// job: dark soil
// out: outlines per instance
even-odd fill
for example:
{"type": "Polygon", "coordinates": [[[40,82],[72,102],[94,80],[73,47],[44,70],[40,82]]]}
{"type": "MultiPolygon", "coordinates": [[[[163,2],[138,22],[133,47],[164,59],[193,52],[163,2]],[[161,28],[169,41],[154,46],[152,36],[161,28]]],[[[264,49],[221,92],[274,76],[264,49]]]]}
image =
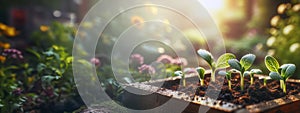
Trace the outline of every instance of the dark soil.
{"type": "MultiPolygon", "coordinates": [[[[282,90],[280,88],[279,81],[272,80],[268,80],[267,85],[268,86],[263,86],[263,80],[259,80],[258,78],[255,78],[255,81],[253,85],[250,85],[250,79],[249,77],[245,77],[244,91],[240,91],[240,76],[238,75],[234,75],[232,80],[231,79],[232,85],[232,90],[229,90],[227,81],[225,78],[223,84],[221,91],[218,97],[218,100],[221,100],[244,106],[258,103],[271,100],[278,98],[284,97],[287,95],[294,95],[299,93],[300,91],[300,84],[296,83],[287,83],[287,94],[284,94],[282,90]]],[[[167,82],[161,87],[165,88],[184,92],[187,94],[192,98],[196,95],[200,96],[201,97],[207,96],[209,97],[211,95],[204,95],[208,92],[206,92],[210,79],[210,77],[206,77],[204,86],[200,86],[199,82],[195,81],[194,83],[192,82],[187,82],[186,88],[180,85],[179,86],[179,81],[167,82]]],[[[215,85],[211,85],[212,87],[212,93],[213,91],[217,91],[219,90],[216,86],[221,84],[220,80],[223,80],[222,76],[217,76],[217,81],[215,85]]]]}

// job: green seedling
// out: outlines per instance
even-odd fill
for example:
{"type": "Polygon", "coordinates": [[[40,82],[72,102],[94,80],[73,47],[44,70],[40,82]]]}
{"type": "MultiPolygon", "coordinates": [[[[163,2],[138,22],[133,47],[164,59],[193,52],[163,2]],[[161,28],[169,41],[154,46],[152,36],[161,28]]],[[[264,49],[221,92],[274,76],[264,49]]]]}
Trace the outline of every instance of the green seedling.
{"type": "Polygon", "coordinates": [[[262,71],[259,69],[252,69],[249,71],[247,71],[244,73],[250,76],[250,84],[252,85],[254,82],[254,74],[262,74],[262,71]]]}
{"type": "Polygon", "coordinates": [[[186,84],[185,75],[182,71],[176,71],[173,73],[177,76],[180,76],[182,79],[182,83],[185,88],[186,84]]]}
{"type": "Polygon", "coordinates": [[[218,74],[226,77],[226,78],[228,82],[228,87],[231,91],[232,90],[231,85],[231,83],[232,73],[236,71],[233,69],[227,72],[225,71],[219,71],[219,73],[218,74]]]}
{"type": "Polygon", "coordinates": [[[270,78],[276,80],[280,80],[280,85],[284,93],[286,93],[286,81],[293,75],[296,70],[296,66],[293,64],[284,64],[279,67],[279,63],[278,62],[274,57],[270,56],[266,56],[265,58],[265,62],[266,66],[271,72],[269,74],[270,78]]]}
{"type": "Polygon", "coordinates": [[[232,59],[228,60],[228,64],[229,64],[231,68],[235,69],[239,72],[240,76],[240,85],[242,92],[244,89],[244,77],[248,74],[245,74],[245,73],[252,65],[256,57],[255,55],[251,54],[246,54],[248,55],[244,55],[240,60],[239,62],[237,59],[232,59]]]}
{"type": "Polygon", "coordinates": [[[266,86],[267,86],[267,81],[271,79],[269,76],[260,76],[259,78],[260,80],[263,79],[263,85],[266,86]]]}
{"type": "Polygon", "coordinates": [[[210,52],[207,51],[202,49],[199,49],[197,52],[201,58],[202,58],[208,63],[210,68],[212,72],[211,73],[211,79],[214,83],[215,81],[215,73],[217,69],[225,68],[229,67],[228,60],[230,59],[234,59],[235,57],[235,55],[231,53],[226,53],[222,55],[218,58],[216,62],[215,62],[213,57],[210,52]]]}
{"type": "Polygon", "coordinates": [[[204,84],[205,78],[204,80],[205,74],[205,69],[201,67],[197,67],[196,70],[198,74],[198,77],[200,81],[200,85],[203,86],[204,84]]]}

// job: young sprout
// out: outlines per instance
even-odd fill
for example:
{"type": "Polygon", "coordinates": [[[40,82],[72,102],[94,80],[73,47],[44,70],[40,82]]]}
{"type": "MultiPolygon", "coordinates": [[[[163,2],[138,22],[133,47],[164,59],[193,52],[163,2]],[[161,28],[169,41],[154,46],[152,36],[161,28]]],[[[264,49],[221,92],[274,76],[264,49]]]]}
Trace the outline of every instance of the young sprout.
{"type": "Polygon", "coordinates": [[[233,72],[235,72],[235,70],[233,69],[227,72],[225,71],[219,71],[219,73],[218,74],[226,77],[226,78],[228,82],[228,87],[231,91],[232,87],[231,89],[231,77],[233,72]]]}
{"type": "Polygon", "coordinates": [[[201,67],[197,67],[196,70],[198,74],[198,77],[200,81],[200,85],[203,86],[204,84],[205,78],[204,80],[205,74],[205,69],[201,67]]]}
{"type": "Polygon", "coordinates": [[[254,74],[262,74],[262,71],[259,69],[252,69],[249,71],[247,71],[244,73],[250,76],[250,84],[252,85],[254,82],[254,74]]]}
{"type": "Polygon", "coordinates": [[[210,52],[207,51],[202,49],[199,49],[197,52],[201,58],[202,58],[208,63],[211,70],[212,70],[211,75],[211,79],[214,83],[215,81],[215,73],[217,69],[225,68],[229,67],[228,60],[230,59],[234,59],[235,57],[235,55],[231,53],[226,53],[220,56],[217,60],[217,62],[215,62],[213,57],[210,52]]]}
{"type": "Polygon", "coordinates": [[[266,56],[265,58],[265,62],[266,66],[271,72],[269,74],[270,78],[276,80],[280,80],[280,85],[284,93],[286,93],[286,83],[287,79],[293,75],[296,69],[296,66],[293,64],[284,64],[279,67],[279,63],[278,62],[274,57],[270,56],[266,56]]]}
{"type": "Polygon", "coordinates": [[[173,73],[177,76],[180,76],[182,79],[182,83],[185,88],[186,84],[185,75],[182,71],[176,71],[173,73]]]}
{"type": "Polygon", "coordinates": [[[263,85],[266,86],[267,86],[267,80],[268,80],[272,79],[268,76],[260,76],[259,78],[260,80],[263,79],[263,85]]]}
{"type": "Polygon", "coordinates": [[[246,54],[248,55],[244,55],[240,60],[239,62],[237,59],[232,59],[228,60],[228,64],[229,64],[231,68],[236,69],[238,72],[239,70],[240,76],[240,85],[242,92],[244,89],[244,77],[248,74],[245,74],[245,70],[246,72],[252,65],[256,57],[255,55],[251,54],[246,54]]]}

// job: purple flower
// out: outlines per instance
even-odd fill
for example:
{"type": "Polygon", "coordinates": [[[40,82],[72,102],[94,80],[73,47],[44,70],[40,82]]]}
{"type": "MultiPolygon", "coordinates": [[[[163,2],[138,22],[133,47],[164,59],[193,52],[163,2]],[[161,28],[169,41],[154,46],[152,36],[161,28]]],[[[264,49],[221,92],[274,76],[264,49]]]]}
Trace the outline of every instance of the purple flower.
{"type": "Polygon", "coordinates": [[[48,86],[45,90],[44,88],[44,94],[49,97],[53,97],[54,96],[54,92],[53,88],[49,87],[48,86]]]}
{"type": "Polygon", "coordinates": [[[130,63],[133,64],[138,65],[142,65],[144,62],[144,57],[142,55],[138,54],[132,54],[130,57],[130,63]]]}
{"type": "Polygon", "coordinates": [[[22,91],[22,89],[20,88],[15,89],[12,93],[12,94],[17,95],[21,95],[22,91]]]}
{"type": "Polygon", "coordinates": [[[158,57],[156,61],[159,62],[166,64],[173,64],[174,60],[171,56],[167,55],[160,55],[162,56],[158,57]]]}
{"type": "Polygon", "coordinates": [[[142,66],[138,67],[139,73],[150,74],[151,75],[155,74],[156,70],[155,72],[155,68],[150,65],[144,64],[142,66]]]}
{"type": "Polygon", "coordinates": [[[188,63],[186,59],[181,57],[177,57],[179,58],[174,59],[173,64],[177,65],[181,65],[186,66],[188,63]]]}
{"type": "Polygon", "coordinates": [[[5,49],[2,54],[3,56],[15,59],[23,59],[23,57],[22,52],[16,49],[5,49]]]}
{"type": "Polygon", "coordinates": [[[91,58],[90,61],[90,62],[96,66],[100,66],[101,64],[100,60],[99,59],[94,57],[95,58],[91,58]]]}

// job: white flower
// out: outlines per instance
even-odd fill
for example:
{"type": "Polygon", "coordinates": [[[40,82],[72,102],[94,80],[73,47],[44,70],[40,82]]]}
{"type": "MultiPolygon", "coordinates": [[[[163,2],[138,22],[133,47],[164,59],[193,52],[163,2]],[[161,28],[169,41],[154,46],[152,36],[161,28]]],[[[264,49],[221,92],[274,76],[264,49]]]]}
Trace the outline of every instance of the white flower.
{"type": "Polygon", "coordinates": [[[297,4],[293,6],[292,10],[296,12],[300,10],[300,4],[297,4]]]}
{"type": "Polygon", "coordinates": [[[289,49],[291,53],[292,52],[293,53],[294,52],[299,48],[300,44],[299,43],[295,43],[291,45],[289,49]]]}
{"type": "Polygon", "coordinates": [[[294,26],[292,25],[287,25],[289,26],[285,26],[283,30],[283,34],[288,35],[294,28],[294,26]]]}
{"type": "Polygon", "coordinates": [[[270,24],[273,26],[277,26],[278,23],[280,19],[280,16],[276,15],[278,16],[275,16],[271,19],[270,24]]]}
{"type": "Polygon", "coordinates": [[[271,47],[274,43],[276,40],[276,38],[274,37],[270,37],[267,41],[266,45],[269,47],[271,47]]]}

